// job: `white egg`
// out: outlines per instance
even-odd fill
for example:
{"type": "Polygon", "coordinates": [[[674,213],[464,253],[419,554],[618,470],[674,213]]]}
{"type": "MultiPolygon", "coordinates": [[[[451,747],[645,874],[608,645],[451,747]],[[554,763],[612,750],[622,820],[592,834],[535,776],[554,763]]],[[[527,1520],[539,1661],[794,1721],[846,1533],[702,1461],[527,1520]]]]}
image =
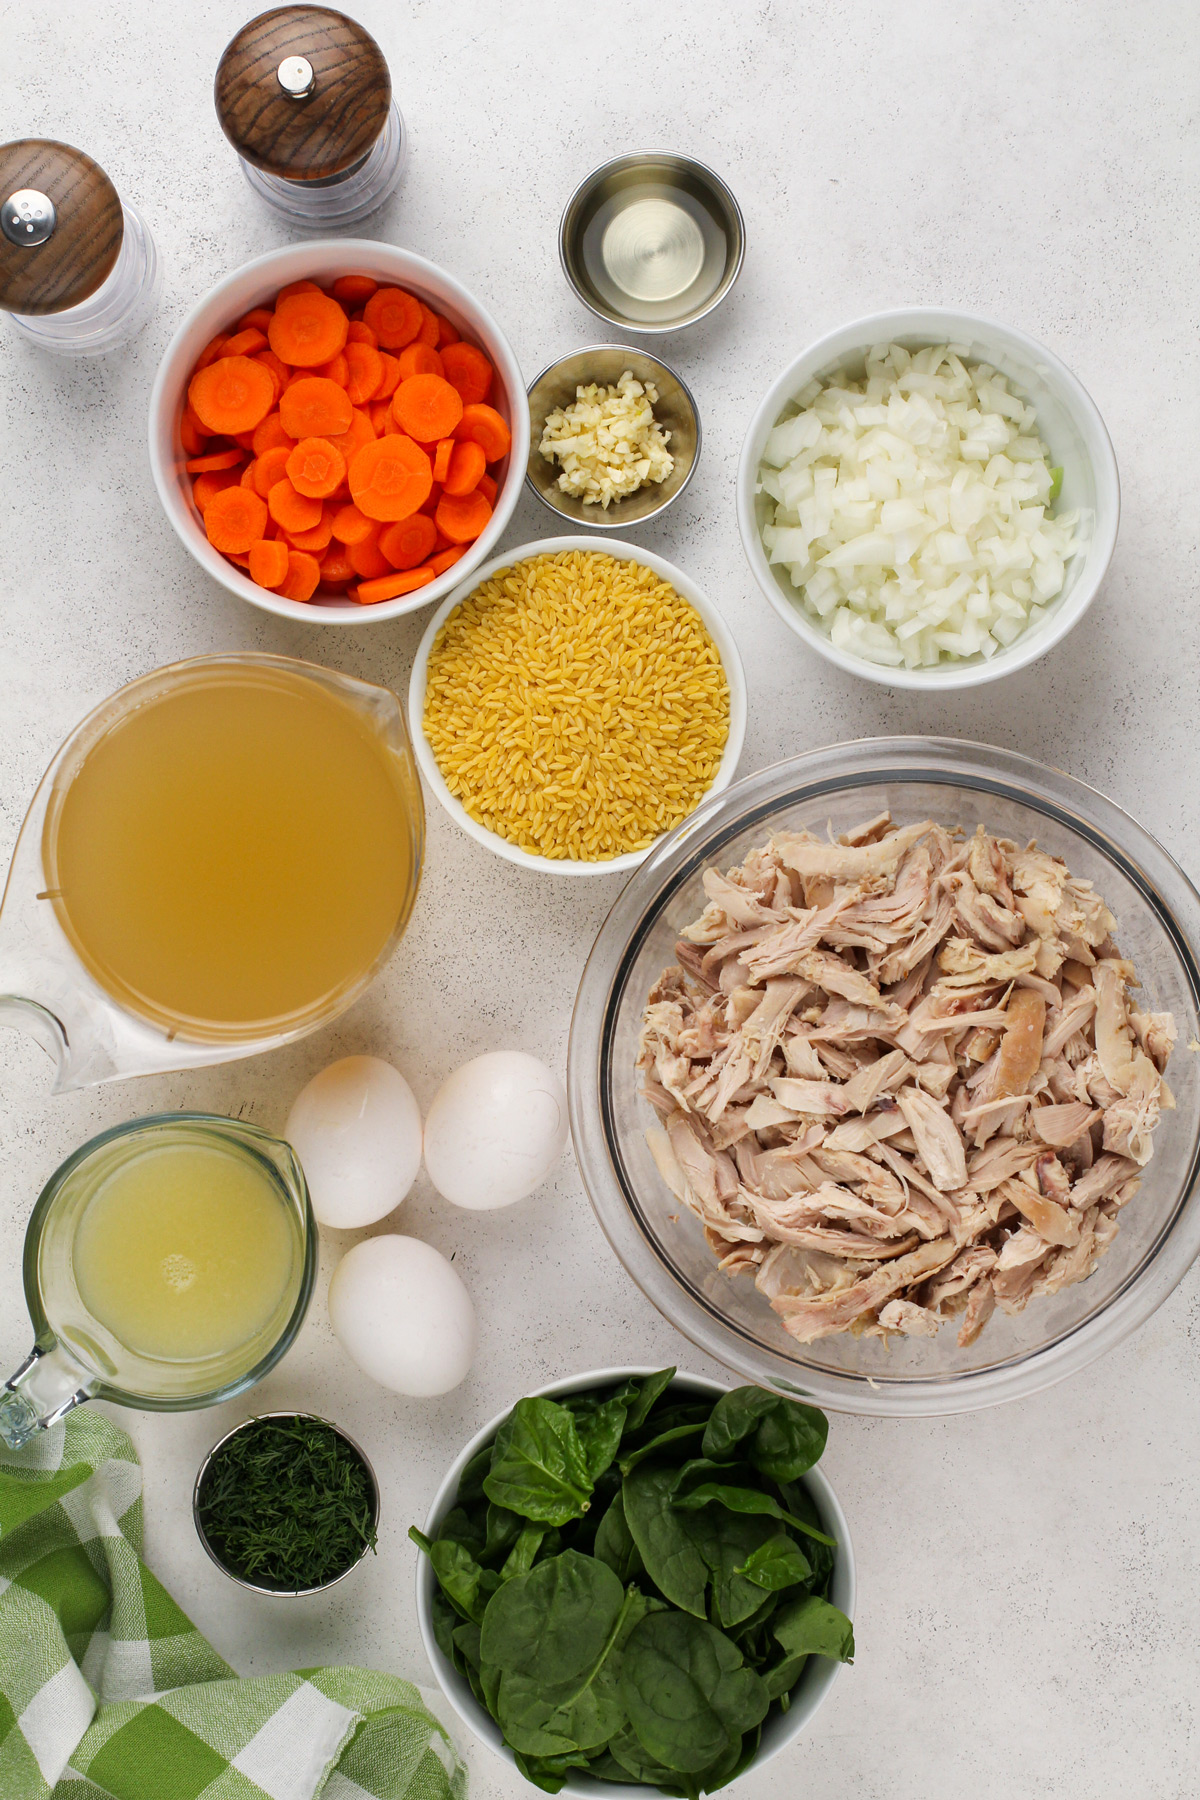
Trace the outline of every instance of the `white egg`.
{"type": "Polygon", "coordinates": [[[469,1371],[476,1345],[475,1314],[469,1293],[450,1263],[435,1248],[411,1236],[389,1235],[360,1241],[342,1258],[331,1279],[328,1295],[329,1318],[339,1342],[362,1371],[393,1392],[422,1397],[440,1395],[456,1387],[469,1371]]]}
{"type": "Polygon", "coordinates": [[[315,1216],[321,1224],[337,1229],[353,1229],[379,1221],[402,1202],[414,1183],[421,1161],[422,1131],[418,1104],[405,1078],[390,1063],[361,1054],[336,1061],[311,1079],[294,1102],[283,1133],[298,1155],[306,1177],[315,1216]]]}
{"type": "Polygon", "coordinates": [[[480,1055],[449,1076],[435,1095],[427,1117],[424,1141],[426,1168],[435,1188],[448,1200],[461,1207],[482,1210],[507,1206],[529,1195],[553,1168],[565,1145],[568,1132],[567,1100],[563,1087],[556,1075],[535,1057],[522,1052],[504,1051],[480,1055]]]}

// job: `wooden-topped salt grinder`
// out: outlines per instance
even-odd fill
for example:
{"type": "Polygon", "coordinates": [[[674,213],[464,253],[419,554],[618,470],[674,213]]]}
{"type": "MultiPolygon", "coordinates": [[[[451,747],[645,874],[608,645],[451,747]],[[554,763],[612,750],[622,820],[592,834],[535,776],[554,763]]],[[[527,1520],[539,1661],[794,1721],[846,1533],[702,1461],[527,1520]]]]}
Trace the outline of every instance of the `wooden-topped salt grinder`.
{"type": "Polygon", "coordinates": [[[275,8],[248,22],[227,46],[217,69],[214,90],[218,123],[239,154],[250,187],[295,225],[322,230],[352,226],[377,209],[398,186],[408,150],[402,118],[393,99],[388,68],[378,44],[363,27],[340,12],[321,6],[295,5],[275,8]]]}
{"type": "Polygon", "coordinates": [[[39,347],[66,355],[100,354],[128,341],[149,318],[157,289],[158,265],[153,239],[137,211],[121,199],[103,169],[85,152],[54,140],[24,139],[0,145],[0,308],[9,313],[13,327],[39,347]]]}

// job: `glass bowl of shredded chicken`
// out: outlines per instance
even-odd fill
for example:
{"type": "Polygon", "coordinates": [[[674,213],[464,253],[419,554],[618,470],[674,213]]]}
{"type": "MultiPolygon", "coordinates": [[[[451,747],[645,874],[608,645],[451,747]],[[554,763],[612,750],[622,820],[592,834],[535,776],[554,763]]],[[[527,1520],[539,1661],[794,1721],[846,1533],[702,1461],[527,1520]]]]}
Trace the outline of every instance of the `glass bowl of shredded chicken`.
{"type": "Polygon", "coordinates": [[[680,1331],[743,1377],[839,1410],[875,1415],[956,1413],[1029,1394],[1081,1369],[1137,1328],[1167,1297],[1200,1250],[1200,896],[1164,849],[1117,806],[1076,780],[1004,750],[946,740],[899,738],[835,746],[772,767],[711,798],[638,869],[601,930],[583,976],[572,1027],[569,1082],[574,1148],[598,1219],[627,1272],[680,1331]]]}

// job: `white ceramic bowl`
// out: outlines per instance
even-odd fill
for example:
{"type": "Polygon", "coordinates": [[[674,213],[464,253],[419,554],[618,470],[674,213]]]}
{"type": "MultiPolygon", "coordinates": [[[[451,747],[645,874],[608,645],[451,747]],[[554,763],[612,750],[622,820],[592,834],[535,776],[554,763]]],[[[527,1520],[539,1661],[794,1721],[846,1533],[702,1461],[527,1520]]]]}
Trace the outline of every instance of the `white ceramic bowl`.
{"type": "MultiPolygon", "coordinates": [[[[464,1725],[510,1766],[515,1766],[513,1754],[503,1742],[498,1726],[477,1702],[467,1682],[442,1654],[434,1635],[431,1610],[436,1581],[427,1555],[417,1552],[416,1605],[422,1641],[440,1689],[464,1725]]],[[[811,1656],[785,1714],[774,1710],[763,1726],[761,1746],[745,1773],[755,1773],[803,1735],[833,1686],[842,1665],[828,1658],[811,1656]]],[[[853,1548],[845,1515],[831,1485],[816,1467],[802,1479],[826,1531],[837,1540],[838,1551],[829,1592],[830,1601],[852,1620],[855,1616],[856,1576],[853,1548]]],[[[512,1407],[506,1407],[465,1445],[445,1475],[430,1508],[423,1530],[432,1539],[453,1505],[461,1476],[468,1463],[493,1437],[512,1407]]],[[[534,1389],[532,1394],[554,1398],[654,1373],[650,1367],[611,1367],[587,1372],[534,1389]]],[[[572,1774],[560,1791],[579,1800],[643,1800],[655,1791],[645,1786],[617,1784],[572,1774]]],[[[672,1385],[714,1399],[729,1390],[727,1385],[681,1372],[672,1385]]]]}
{"type": "MultiPolygon", "coordinates": [[[[528,853],[475,821],[447,786],[422,729],[428,658],[437,634],[446,617],[484,580],[526,558],[578,550],[603,554],[651,568],[695,608],[716,644],[726,675],[730,699],[729,735],[716,777],[704,798],[730,786],[743,745],[746,720],[746,685],[741,660],[731,632],[719,611],[690,577],[658,555],[626,542],[573,534],[518,546],[478,569],[449,595],[431,618],[416,652],[410,681],[409,717],[415,752],[422,773],[440,804],[469,835],[502,857],[522,867],[561,876],[606,875],[636,868],[662,838],[641,850],[601,861],[557,860],[528,853]]],[[[675,830],[687,829],[686,819],[675,830]]],[[[518,452],[514,433],[513,458],[518,452]]]]}
{"type": "Polygon", "coordinates": [[[509,342],[491,316],[454,277],[422,257],[384,242],[349,238],[297,244],[265,254],[228,275],[194,306],[174,335],[162,359],[151,396],[149,419],[149,455],[156,487],[170,523],[201,567],[235,594],[263,610],[305,623],[372,624],[434,604],[490,554],[506,526],[523,487],[529,447],[529,421],[524,380],[509,342]],[[259,586],[208,544],[200,514],[192,501],[179,432],[187,381],[198,354],[215,335],[294,280],[332,278],[345,273],[367,273],[384,284],[403,286],[450,319],[464,337],[480,345],[496,368],[500,389],[490,400],[511,426],[512,446],[503,468],[489,525],[460,561],[430,584],[407,595],[367,607],[343,598],[304,603],[287,599],[259,586]]]}
{"type": "Polygon", "coordinates": [[[757,409],[744,442],[737,480],[738,522],[744,548],[759,587],[783,620],[809,647],[848,672],[893,688],[951,691],[989,683],[1038,659],[1067,634],[1091,605],[1108,567],[1117,536],[1120,508],[1119,480],[1114,452],[1101,416],[1086,390],[1055,355],[1018,329],[949,308],[913,307],[873,314],[844,325],[814,343],[782,372],[757,409]],[[770,501],[754,491],[767,434],[808,381],[841,373],[861,379],[867,349],[894,340],[911,349],[945,343],[965,347],[970,359],[997,367],[1037,409],[1037,429],[1063,473],[1059,506],[1063,510],[1081,509],[1092,516],[1088,547],[1067,562],[1064,587],[1041,621],[986,661],[978,656],[919,670],[883,667],[834,646],[824,628],[807,613],[783,566],[769,564],[760,533],[770,501]]]}

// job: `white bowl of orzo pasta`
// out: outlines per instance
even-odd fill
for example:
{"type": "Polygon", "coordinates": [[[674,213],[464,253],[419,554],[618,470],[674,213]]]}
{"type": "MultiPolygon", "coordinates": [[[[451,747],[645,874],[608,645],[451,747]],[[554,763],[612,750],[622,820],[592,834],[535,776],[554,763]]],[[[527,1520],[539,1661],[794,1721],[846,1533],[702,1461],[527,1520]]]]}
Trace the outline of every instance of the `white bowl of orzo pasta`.
{"type": "Polygon", "coordinates": [[[730,785],[741,752],[746,718],[745,678],[736,645],[719,611],[684,572],[640,546],[588,536],[564,536],[520,546],[490,561],[453,592],[433,614],[415,657],[408,700],[414,745],[423,776],[441,805],[469,835],[514,864],[558,875],[603,874],[631,870],[708,795],[730,785]]]}

